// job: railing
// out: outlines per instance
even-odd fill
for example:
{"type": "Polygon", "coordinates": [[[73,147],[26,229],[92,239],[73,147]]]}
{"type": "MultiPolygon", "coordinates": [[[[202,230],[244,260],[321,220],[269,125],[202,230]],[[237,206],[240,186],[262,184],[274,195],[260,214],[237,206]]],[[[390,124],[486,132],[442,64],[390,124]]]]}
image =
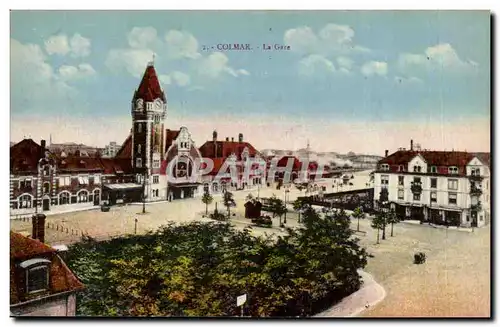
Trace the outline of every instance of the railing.
{"type": "Polygon", "coordinates": [[[422,192],[422,186],[421,182],[411,182],[411,186],[410,188],[412,193],[417,194],[423,193],[422,192]]]}
{"type": "Polygon", "coordinates": [[[482,189],[472,185],[470,189],[470,194],[473,195],[481,195],[482,193],[482,189]]]}
{"type": "Polygon", "coordinates": [[[476,173],[473,173],[468,176],[471,181],[480,181],[484,179],[484,177],[476,173]]]}
{"type": "Polygon", "coordinates": [[[481,202],[476,203],[478,204],[472,204],[470,208],[470,210],[475,211],[480,211],[482,210],[482,206],[481,202]]]}

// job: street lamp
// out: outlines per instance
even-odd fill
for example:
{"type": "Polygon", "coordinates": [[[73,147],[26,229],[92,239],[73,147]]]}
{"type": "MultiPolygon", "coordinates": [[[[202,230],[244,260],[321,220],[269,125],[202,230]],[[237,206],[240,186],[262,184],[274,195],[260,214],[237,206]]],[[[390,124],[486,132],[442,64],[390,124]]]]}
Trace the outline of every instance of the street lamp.
{"type": "Polygon", "coordinates": [[[287,201],[288,195],[290,191],[289,192],[289,187],[288,185],[285,189],[285,209],[284,220],[284,224],[288,223],[287,222],[286,218],[287,212],[287,201]]]}
{"type": "Polygon", "coordinates": [[[148,169],[147,164],[144,169],[143,178],[143,195],[142,193],[143,200],[143,204],[142,213],[145,214],[146,212],[145,206],[146,200],[146,182],[148,174],[148,169]]]}

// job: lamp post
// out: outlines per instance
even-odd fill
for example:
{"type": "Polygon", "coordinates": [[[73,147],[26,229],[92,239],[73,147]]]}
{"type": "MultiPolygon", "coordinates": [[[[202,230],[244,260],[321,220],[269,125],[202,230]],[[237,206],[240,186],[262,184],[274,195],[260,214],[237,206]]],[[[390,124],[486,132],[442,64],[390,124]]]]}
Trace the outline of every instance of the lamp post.
{"type": "Polygon", "coordinates": [[[146,212],[145,206],[146,200],[146,181],[148,174],[148,169],[147,164],[144,169],[143,178],[143,195],[142,193],[143,200],[143,204],[142,213],[145,214],[146,212]]]}
{"type": "Polygon", "coordinates": [[[285,190],[285,204],[284,202],[285,207],[284,222],[285,225],[287,222],[286,218],[287,216],[287,200],[289,192],[290,192],[288,188],[290,187],[286,187],[285,190]]]}

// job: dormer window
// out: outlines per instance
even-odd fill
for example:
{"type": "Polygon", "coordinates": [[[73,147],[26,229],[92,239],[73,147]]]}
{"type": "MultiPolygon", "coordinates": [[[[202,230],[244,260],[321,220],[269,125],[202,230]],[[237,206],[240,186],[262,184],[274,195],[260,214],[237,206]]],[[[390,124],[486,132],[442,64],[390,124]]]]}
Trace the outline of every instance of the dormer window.
{"type": "Polygon", "coordinates": [[[26,290],[28,294],[36,293],[46,291],[49,289],[49,281],[50,261],[46,259],[37,258],[24,261],[20,264],[21,268],[25,269],[26,273],[26,290]]]}
{"type": "Polygon", "coordinates": [[[452,167],[448,167],[448,173],[451,174],[458,174],[458,167],[454,166],[450,166],[452,167]]]}
{"type": "Polygon", "coordinates": [[[480,168],[472,168],[471,171],[471,175],[474,176],[479,176],[481,175],[480,168]]]}
{"type": "Polygon", "coordinates": [[[415,166],[414,167],[414,172],[416,172],[420,173],[421,171],[421,166],[417,165],[415,166]]]}
{"type": "Polygon", "coordinates": [[[431,173],[437,173],[437,167],[435,166],[431,166],[431,173]]]}
{"type": "Polygon", "coordinates": [[[389,170],[389,165],[387,164],[382,164],[381,167],[382,170],[387,171],[389,170]]]}
{"type": "Polygon", "coordinates": [[[398,171],[403,172],[404,170],[404,165],[399,165],[398,170],[398,171]]]}

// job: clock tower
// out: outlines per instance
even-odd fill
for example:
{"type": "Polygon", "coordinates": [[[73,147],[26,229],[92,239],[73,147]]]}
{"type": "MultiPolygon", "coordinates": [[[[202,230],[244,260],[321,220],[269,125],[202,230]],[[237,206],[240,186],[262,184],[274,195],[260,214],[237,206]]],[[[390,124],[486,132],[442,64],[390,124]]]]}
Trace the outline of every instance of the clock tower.
{"type": "Polygon", "coordinates": [[[154,63],[150,62],[147,66],[139,86],[135,92],[132,101],[131,116],[132,114],[132,167],[139,183],[145,183],[145,196],[148,201],[157,200],[160,196],[159,192],[160,186],[158,182],[161,162],[164,160],[164,148],[165,144],[164,135],[164,120],[166,116],[167,104],[167,100],[164,92],[161,87],[154,67],[154,63]],[[146,177],[145,181],[142,179],[146,177]]]}

